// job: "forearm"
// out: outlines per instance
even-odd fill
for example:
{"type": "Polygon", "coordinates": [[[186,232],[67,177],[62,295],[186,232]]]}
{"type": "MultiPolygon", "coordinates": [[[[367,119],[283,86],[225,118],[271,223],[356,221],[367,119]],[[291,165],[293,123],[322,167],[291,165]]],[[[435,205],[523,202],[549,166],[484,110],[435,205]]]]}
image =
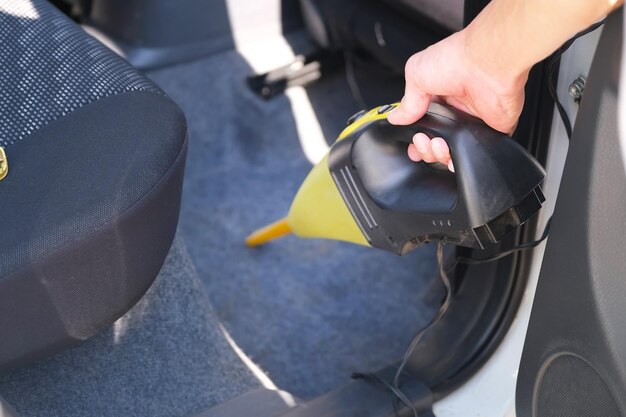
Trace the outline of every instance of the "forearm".
{"type": "MultiPolygon", "coordinates": [[[[433,97],[479,118],[494,129],[509,134],[514,131],[524,105],[524,89],[530,68],[535,64],[548,56],[576,34],[598,21],[622,4],[625,0],[493,0],[467,28],[448,37],[411,57],[407,62],[405,70],[406,85],[401,104],[387,117],[391,124],[406,125],[413,123],[424,115],[433,97]]],[[[450,156],[448,150],[441,148],[438,156],[430,153],[430,142],[423,137],[413,144],[413,157],[446,163],[450,156]]]]}
{"type": "Polygon", "coordinates": [[[483,11],[465,30],[466,49],[472,61],[481,63],[484,70],[504,80],[518,77],[523,82],[530,67],[549,55],[572,36],[601,19],[621,4],[624,0],[493,0],[483,11]]]}

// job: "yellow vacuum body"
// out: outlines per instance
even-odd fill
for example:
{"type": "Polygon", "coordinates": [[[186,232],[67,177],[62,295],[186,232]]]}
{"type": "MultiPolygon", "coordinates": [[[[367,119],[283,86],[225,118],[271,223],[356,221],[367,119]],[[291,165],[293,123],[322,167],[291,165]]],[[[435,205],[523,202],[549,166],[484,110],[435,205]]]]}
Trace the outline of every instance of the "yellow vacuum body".
{"type": "Polygon", "coordinates": [[[297,193],[286,218],[256,231],[245,240],[248,245],[256,246],[291,232],[300,237],[333,239],[374,247],[402,255],[426,242],[436,239],[443,239],[462,246],[484,248],[498,241],[539,209],[544,199],[539,186],[545,176],[544,170],[530,154],[510,138],[490,128],[478,119],[446,106],[432,104],[427,114],[415,124],[408,126],[394,126],[387,122],[387,115],[396,105],[385,105],[355,115],[324,158],[311,171],[297,193]],[[416,163],[408,159],[406,149],[416,132],[443,137],[448,142],[456,174],[422,162],[416,163]]]}

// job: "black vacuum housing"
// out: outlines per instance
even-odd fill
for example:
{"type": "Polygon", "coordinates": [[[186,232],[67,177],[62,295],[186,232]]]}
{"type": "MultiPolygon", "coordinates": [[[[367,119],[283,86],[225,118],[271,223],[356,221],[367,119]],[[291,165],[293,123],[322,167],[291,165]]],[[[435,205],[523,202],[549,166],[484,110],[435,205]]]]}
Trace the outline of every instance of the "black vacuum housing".
{"type": "MultiPolygon", "coordinates": [[[[479,119],[447,106],[433,103],[424,117],[414,124],[406,126],[393,126],[384,118],[365,123],[332,147],[329,157],[329,168],[337,185],[360,228],[372,246],[400,254],[404,254],[426,242],[439,239],[462,246],[483,249],[497,242],[539,210],[545,200],[540,187],[545,175],[543,167],[523,148],[508,136],[491,128],[479,119]],[[407,158],[407,146],[418,131],[425,133],[430,137],[443,137],[448,143],[456,173],[422,162],[416,163],[407,158]]],[[[390,111],[393,106],[386,105],[377,109],[381,113],[390,111]]],[[[350,118],[352,123],[359,119],[350,118]]]]}

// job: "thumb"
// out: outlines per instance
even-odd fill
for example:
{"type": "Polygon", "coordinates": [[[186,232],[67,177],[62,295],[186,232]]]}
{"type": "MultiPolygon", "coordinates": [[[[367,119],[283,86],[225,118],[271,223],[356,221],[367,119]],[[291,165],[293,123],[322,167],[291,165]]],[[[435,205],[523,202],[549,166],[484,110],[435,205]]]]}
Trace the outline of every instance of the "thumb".
{"type": "Polygon", "coordinates": [[[415,74],[419,73],[415,59],[409,59],[405,67],[405,76],[406,82],[405,89],[405,93],[400,103],[388,116],[388,120],[391,124],[402,125],[412,124],[418,120],[426,113],[431,99],[431,95],[423,92],[417,86],[414,80],[415,74]]]}

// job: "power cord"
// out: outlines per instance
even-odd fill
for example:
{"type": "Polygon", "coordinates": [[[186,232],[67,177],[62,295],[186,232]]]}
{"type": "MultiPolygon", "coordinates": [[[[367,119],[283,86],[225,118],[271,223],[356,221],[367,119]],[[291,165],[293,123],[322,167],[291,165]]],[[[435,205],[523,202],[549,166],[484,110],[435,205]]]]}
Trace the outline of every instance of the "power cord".
{"type": "Polygon", "coordinates": [[[402,375],[410,358],[425,334],[430,329],[446,314],[451,302],[453,293],[451,282],[445,270],[444,262],[443,249],[445,241],[439,240],[437,244],[437,259],[439,276],[445,287],[445,295],[441,305],[428,324],[417,332],[411,341],[404,354],[400,364],[391,383],[387,381],[375,374],[354,373],[352,377],[356,379],[364,379],[382,385],[394,395],[393,400],[394,414],[398,416],[398,410],[399,402],[401,402],[412,411],[413,417],[419,417],[415,407],[408,397],[404,394],[400,388],[400,384],[402,375]]]}
{"type": "MultiPolygon", "coordinates": [[[[452,285],[444,265],[444,259],[443,248],[445,244],[445,240],[439,240],[437,244],[437,260],[439,276],[445,287],[445,296],[439,308],[428,324],[417,332],[406,349],[401,362],[396,371],[393,381],[389,382],[378,375],[371,373],[353,373],[352,377],[356,379],[363,379],[376,384],[384,388],[393,394],[393,401],[394,415],[399,416],[398,411],[399,403],[401,403],[411,410],[413,417],[419,417],[417,410],[410,399],[404,394],[400,388],[401,378],[411,357],[424,336],[434,325],[438,323],[448,310],[451,303],[453,294],[452,285]]],[[[514,247],[498,253],[490,257],[482,259],[477,259],[461,257],[456,259],[455,263],[478,264],[496,261],[515,252],[534,248],[546,239],[549,233],[551,217],[545,227],[541,237],[537,240],[523,243],[514,247]]]]}
{"type": "Polygon", "coordinates": [[[344,55],[346,74],[346,79],[351,92],[353,98],[361,109],[367,109],[368,107],[361,90],[360,86],[356,77],[355,59],[354,54],[352,51],[347,48],[343,50],[344,55]]]}
{"type": "Polygon", "coordinates": [[[415,350],[426,332],[431,328],[444,316],[448,309],[451,301],[453,292],[452,289],[451,282],[445,270],[444,264],[443,249],[445,242],[446,241],[440,240],[437,243],[437,260],[439,276],[445,287],[445,295],[442,303],[438,310],[429,323],[414,336],[403,356],[401,363],[396,372],[393,382],[393,386],[397,388],[399,387],[400,379],[409,360],[415,350]]]}
{"type": "MultiPolygon", "coordinates": [[[[415,350],[427,332],[438,323],[448,310],[451,303],[453,294],[452,285],[444,265],[444,259],[443,248],[445,244],[444,240],[437,241],[437,260],[439,276],[445,288],[445,296],[439,308],[428,324],[417,332],[406,349],[401,362],[396,371],[393,381],[389,382],[377,375],[372,373],[353,373],[352,377],[356,379],[363,379],[381,386],[393,394],[393,402],[394,414],[398,417],[398,411],[399,403],[403,404],[412,411],[413,417],[419,417],[416,408],[408,397],[404,394],[400,388],[401,378],[409,361],[415,350]]],[[[479,259],[460,257],[455,260],[456,263],[473,264],[479,264],[498,260],[515,252],[535,248],[548,237],[551,221],[550,217],[545,227],[541,237],[537,240],[523,243],[501,252],[499,252],[487,258],[479,259]]]]}
{"type": "Polygon", "coordinates": [[[549,59],[547,66],[548,76],[548,87],[550,95],[553,100],[561,118],[568,137],[570,140],[572,135],[572,126],[569,117],[566,112],[564,107],[558,97],[557,90],[556,92],[557,84],[556,69],[560,59],[564,52],[568,50],[577,39],[594,31],[605,24],[605,19],[592,25],[586,29],[580,32],[561,46],[549,59]]]}
{"type": "Polygon", "coordinates": [[[503,258],[515,252],[534,248],[540,244],[548,237],[552,218],[549,218],[545,226],[544,230],[541,236],[538,240],[527,242],[517,245],[486,258],[479,259],[464,257],[457,257],[456,260],[457,263],[473,265],[476,264],[480,264],[488,262],[492,262],[503,258]]]}

